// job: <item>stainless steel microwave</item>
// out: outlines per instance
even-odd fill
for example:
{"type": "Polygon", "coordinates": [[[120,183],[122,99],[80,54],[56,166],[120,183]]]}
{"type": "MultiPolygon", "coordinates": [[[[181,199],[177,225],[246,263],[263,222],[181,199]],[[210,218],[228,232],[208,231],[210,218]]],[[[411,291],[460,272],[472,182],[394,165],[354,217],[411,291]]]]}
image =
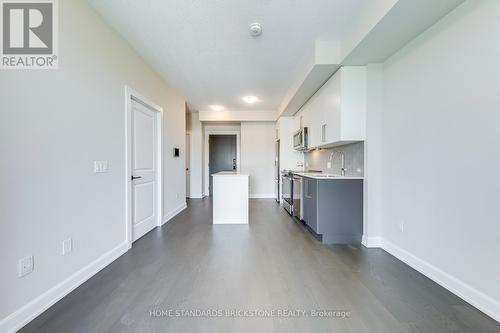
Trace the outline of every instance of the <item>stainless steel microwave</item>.
{"type": "Polygon", "coordinates": [[[308,129],[307,127],[303,127],[302,129],[294,133],[293,140],[294,149],[299,150],[307,150],[308,142],[308,129]]]}

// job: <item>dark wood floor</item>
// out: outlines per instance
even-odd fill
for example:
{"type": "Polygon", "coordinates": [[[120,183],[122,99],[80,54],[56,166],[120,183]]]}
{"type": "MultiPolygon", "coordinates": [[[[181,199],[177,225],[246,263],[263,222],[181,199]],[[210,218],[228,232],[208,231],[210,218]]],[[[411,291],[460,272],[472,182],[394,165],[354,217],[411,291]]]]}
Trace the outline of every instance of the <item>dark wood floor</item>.
{"type": "Polygon", "coordinates": [[[325,246],[316,241],[299,223],[295,223],[273,200],[250,200],[250,226],[212,225],[210,200],[191,200],[187,209],[163,227],[152,231],[136,242],[131,250],[30,323],[21,332],[301,332],[438,332],[500,332],[499,324],[460,299],[382,250],[348,246],[325,246]],[[169,317],[167,310],[198,310],[255,310],[252,314],[261,317],[169,317]],[[347,317],[312,318],[310,310],[325,310],[346,311],[347,317]],[[304,310],[309,316],[288,317],[278,316],[278,310],[304,310]]]}

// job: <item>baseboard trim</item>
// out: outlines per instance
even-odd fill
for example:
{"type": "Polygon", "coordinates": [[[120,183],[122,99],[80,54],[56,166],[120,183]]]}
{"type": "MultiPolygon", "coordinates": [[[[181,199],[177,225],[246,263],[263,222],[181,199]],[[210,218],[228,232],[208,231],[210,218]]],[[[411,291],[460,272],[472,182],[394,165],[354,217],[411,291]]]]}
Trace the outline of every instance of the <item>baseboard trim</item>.
{"type": "Polygon", "coordinates": [[[362,245],[363,245],[368,248],[382,248],[383,246],[383,239],[380,237],[370,237],[363,235],[362,238],[362,242],[361,240],[362,245]]]}
{"type": "Polygon", "coordinates": [[[187,204],[185,201],[184,203],[175,208],[165,215],[162,220],[163,220],[162,225],[166,223],[173,218],[182,211],[187,208],[187,204]]]}
{"type": "Polygon", "coordinates": [[[381,238],[382,242],[382,248],[387,252],[397,258],[435,282],[472,305],[498,322],[500,322],[500,302],[485,294],[462,281],[441,270],[433,265],[414,255],[391,242],[381,238]]]}
{"type": "Polygon", "coordinates": [[[249,194],[249,198],[254,199],[270,199],[275,198],[275,194],[249,194]]]}
{"type": "Polygon", "coordinates": [[[106,253],[53,287],[0,321],[0,332],[15,332],[23,327],[51,306],[67,295],[90,278],[96,274],[126,252],[127,252],[129,247],[126,241],[110,251],[106,253]]]}
{"type": "Polygon", "coordinates": [[[189,197],[189,198],[194,199],[199,199],[203,198],[203,194],[199,193],[200,194],[191,194],[189,197]]]}

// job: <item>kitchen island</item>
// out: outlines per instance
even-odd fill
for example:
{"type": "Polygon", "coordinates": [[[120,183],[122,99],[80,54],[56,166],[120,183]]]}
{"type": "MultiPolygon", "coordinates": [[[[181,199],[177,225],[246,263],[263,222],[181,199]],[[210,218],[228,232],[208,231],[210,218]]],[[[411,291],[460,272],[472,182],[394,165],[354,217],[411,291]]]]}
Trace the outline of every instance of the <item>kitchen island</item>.
{"type": "Polygon", "coordinates": [[[249,175],[228,171],[223,171],[212,175],[213,179],[213,224],[248,224],[249,220],[248,206],[249,196],[249,175]]]}

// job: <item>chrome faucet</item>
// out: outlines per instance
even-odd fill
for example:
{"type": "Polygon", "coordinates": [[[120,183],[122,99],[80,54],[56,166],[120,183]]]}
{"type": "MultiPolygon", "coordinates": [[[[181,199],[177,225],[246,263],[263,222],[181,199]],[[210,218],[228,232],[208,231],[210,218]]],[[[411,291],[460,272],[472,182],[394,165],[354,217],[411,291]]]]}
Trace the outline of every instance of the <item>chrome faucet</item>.
{"type": "Polygon", "coordinates": [[[347,170],[346,166],[345,165],[345,153],[342,151],[333,151],[330,155],[329,159],[331,162],[333,161],[335,156],[338,155],[340,155],[341,159],[341,176],[344,177],[347,170]]]}

